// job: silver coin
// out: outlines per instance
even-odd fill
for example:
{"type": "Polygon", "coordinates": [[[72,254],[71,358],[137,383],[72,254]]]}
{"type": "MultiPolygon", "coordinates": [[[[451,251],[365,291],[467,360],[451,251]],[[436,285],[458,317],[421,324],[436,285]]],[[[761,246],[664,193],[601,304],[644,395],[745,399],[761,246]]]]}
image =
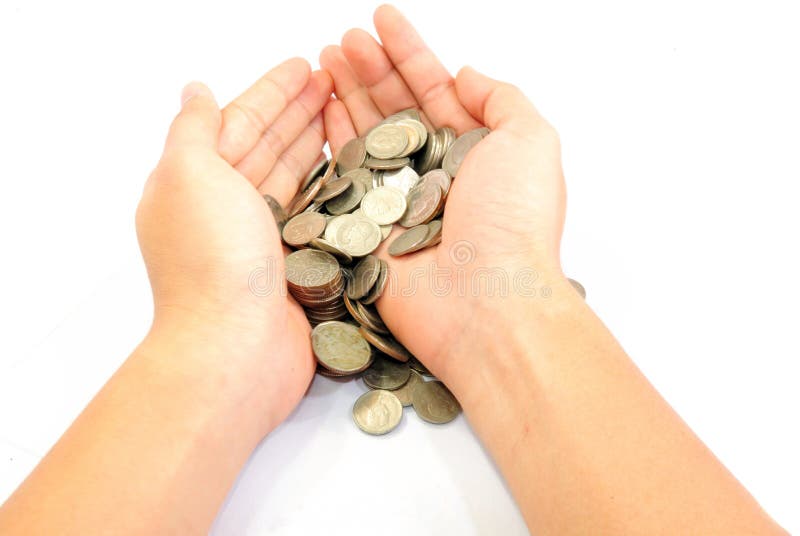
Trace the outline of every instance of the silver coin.
{"type": "Polygon", "coordinates": [[[404,193],[398,189],[386,186],[380,186],[366,193],[361,202],[361,208],[363,215],[376,223],[380,225],[388,225],[397,222],[405,213],[407,206],[406,198],[404,193]]]}

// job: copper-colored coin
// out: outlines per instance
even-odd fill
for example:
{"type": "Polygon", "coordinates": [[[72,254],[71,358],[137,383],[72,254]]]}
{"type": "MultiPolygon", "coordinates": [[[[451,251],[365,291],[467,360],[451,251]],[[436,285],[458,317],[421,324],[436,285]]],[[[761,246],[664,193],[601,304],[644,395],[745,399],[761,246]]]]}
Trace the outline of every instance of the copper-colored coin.
{"type": "Polygon", "coordinates": [[[364,304],[360,301],[356,301],[355,306],[360,316],[365,321],[360,323],[373,332],[385,335],[391,335],[390,331],[378,313],[374,306],[364,304]]]}
{"type": "Polygon", "coordinates": [[[419,416],[425,421],[436,424],[443,424],[452,421],[457,417],[461,410],[460,404],[453,395],[441,381],[434,381],[424,382],[424,381],[415,385],[412,395],[412,401],[414,409],[419,416]]]}
{"type": "Polygon", "coordinates": [[[403,216],[398,222],[401,226],[409,228],[428,222],[435,216],[440,205],[442,198],[443,192],[439,184],[431,181],[422,183],[415,186],[409,191],[407,198],[407,209],[403,216]]]}
{"type": "Polygon", "coordinates": [[[321,174],[328,164],[328,161],[324,154],[321,154],[319,158],[306,177],[298,190],[303,191],[311,184],[311,182],[321,174]]]}
{"type": "Polygon", "coordinates": [[[416,251],[423,245],[428,234],[428,226],[424,224],[413,227],[396,237],[393,242],[389,245],[388,253],[393,256],[399,256],[416,251]]]}
{"type": "Polygon", "coordinates": [[[336,197],[346,190],[351,186],[351,179],[344,176],[329,182],[323,187],[322,187],[314,198],[314,202],[324,202],[336,197]]]}
{"type": "Polygon", "coordinates": [[[326,224],[326,220],[323,215],[315,212],[305,212],[295,216],[286,223],[283,229],[282,234],[283,239],[287,244],[295,246],[303,245],[320,236],[324,231],[326,224]]]}
{"type": "Polygon", "coordinates": [[[419,186],[428,182],[432,182],[438,184],[442,190],[444,197],[448,194],[452,181],[448,173],[442,169],[435,169],[426,173],[420,177],[420,182],[416,185],[419,186]]]}
{"type": "Polygon", "coordinates": [[[263,198],[269,207],[274,218],[280,233],[288,219],[288,216],[285,211],[277,200],[273,197],[268,194],[264,194],[263,198]]]}
{"type": "Polygon", "coordinates": [[[298,193],[295,197],[289,204],[288,215],[292,217],[298,214],[307,208],[319,191],[331,178],[335,170],[336,158],[332,158],[324,175],[318,179],[315,179],[307,189],[298,193]]]}
{"type": "Polygon", "coordinates": [[[350,171],[361,167],[367,155],[364,138],[355,138],[346,143],[342,148],[339,153],[337,161],[337,169],[340,174],[344,174],[350,171]]]}
{"type": "Polygon", "coordinates": [[[384,260],[380,258],[380,271],[377,279],[368,294],[361,299],[360,302],[366,305],[373,304],[382,294],[386,286],[388,278],[388,263],[384,260]]]}
{"type": "Polygon", "coordinates": [[[401,362],[406,362],[413,356],[408,350],[392,337],[380,335],[370,331],[363,326],[359,330],[363,337],[372,345],[385,354],[401,362]]]}
{"type": "Polygon", "coordinates": [[[379,259],[372,255],[367,255],[356,265],[353,271],[353,278],[347,283],[347,294],[349,298],[356,300],[360,299],[367,295],[378,279],[381,271],[381,263],[379,259]]]}
{"type": "Polygon", "coordinates": [[[288,285],[305,289],[322,288],[335,285],[337,280],[341,281],[341,273],[339,264],[332,254],[314,249],[303,249],[290,253],[285,259],[285,268],[288,285]]]}

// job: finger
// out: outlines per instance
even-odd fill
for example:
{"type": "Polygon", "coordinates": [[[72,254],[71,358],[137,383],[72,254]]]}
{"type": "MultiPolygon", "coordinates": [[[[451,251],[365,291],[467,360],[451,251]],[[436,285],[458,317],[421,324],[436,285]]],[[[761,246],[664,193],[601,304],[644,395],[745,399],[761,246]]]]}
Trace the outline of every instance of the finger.
{"type": "Polygon", "coordinates": [[[323,147],[325,141],[322,115],[320,112],[307,127],[278,159],[270,172],[258,188],[260,192],[269,194],[280,202],[285,207],[296,193],[301,182],[308,173],[318,157],[323,147]]]}
{"type": "Polygon", "coordinates": [[[346,107],[341,101],[332,98],[323,109],[324,115],[324,124],[326,137],[330,146],[332,155],[338,155],[342,147],[349,141],[357,136],[356,131],[346,107]]]}
{"type": "Polygon", "coordinates": [[[191,147],[195,148],[216,149],[220,131],[221,121],[221,113],[214,97],[208,87],[199,82],[192,82],[183,89],[181,98],[182,106],[181,110],[172,123],[166,141],[165,152],[178,149],[191,147]]]}
{"type": "Polygon", "coordinates": [[[223,126],[219,146],[220,155],[233,165],[237,164],[253,147],[262,135],[279,115],[300,93],[307,84],[310,76],[310,68],[307,62],[300,58],[292,58],[274,68],[223,109],[223,126]]]}
{"type": "Polygon", "coordinates": [[[437,126],[451,126],[459,133],[480,126],[459,101],[454,88],[454,79],[424,42],[408,20],[394,6],[384,5],[376,10],[374,17],[375,26],[388,57],[407,84],[419,104],[433,124],[437,126]]]}
{"type": "Polygon", "coordinates": [[[415,108],[419,106],[414,96],[378,42],[366,32],[360,29],[352,29],[343,36],[341,49],[354,74],[366,88],[371,98],[383,116],[387,116],[404,109],[415,108]]]}
{"type": "Polygon", "coordinates": [[[492,79],[480,73],[469,67],[464,67],[458,73],[455,86],[459,98],[473,117],[493,130],[506,129],[514,131],[518,134],[531,134],[532,131],[549,126],[532,104],[519,89],[512,85],[492,79]]]}
{"type": "Polygon", "coordinates": [[[324,48],[320,56],[320,64],[322,68],[329,72],[333,79],[335,92],[337,99],[345,104],[357,132],[361,135],[383,119],[382,115],[371,98],[367,90],[361,83],[352,70],[340,47],[332,45],[324,48]]]}
{"type": "Polygon", "coordinates": [[[255,185],[259,185],[272,168],[279,157],[287,148],[305,129],[328,101],[332,91],[332,82],[327,72],[323,71],[315,71],[311,76],[305,88],[286,108],[264,132],[255,144],[250,152],[241,159],[236,168],[255,185]]]}

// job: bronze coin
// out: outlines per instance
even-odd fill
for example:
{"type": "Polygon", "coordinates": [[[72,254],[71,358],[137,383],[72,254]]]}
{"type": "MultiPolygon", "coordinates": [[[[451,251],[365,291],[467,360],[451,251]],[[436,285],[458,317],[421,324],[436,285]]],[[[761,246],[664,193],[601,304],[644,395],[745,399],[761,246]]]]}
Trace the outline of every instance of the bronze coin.
{"type": "Polygon", "coordinates": [[[398,222],[401,226],[409,228],[428,222],[436,215],[442,199],[443,193],[441,186],[433,181],[429,181],[414,186],[409,192],[407,196],[407,208],[403,216],[398,222]]]}
{"type": "Polygon", "coordinates": [[[370,331],[362,325],[359,330],[363,337],[373,346],[385,354],[401,362],[406,362],[413,356],[406,348],[392,337],[388,336],[382,336],[370,331]]]}
{"type": "Polygon", "coordinates": [[[283,228],[282,235],[284,242],[294,246],[303,245],[320,236],[324,231],[326,224],[326,220],[323,215],[315,212],[305,212],[295,216],[288,221],[283,228]]]}

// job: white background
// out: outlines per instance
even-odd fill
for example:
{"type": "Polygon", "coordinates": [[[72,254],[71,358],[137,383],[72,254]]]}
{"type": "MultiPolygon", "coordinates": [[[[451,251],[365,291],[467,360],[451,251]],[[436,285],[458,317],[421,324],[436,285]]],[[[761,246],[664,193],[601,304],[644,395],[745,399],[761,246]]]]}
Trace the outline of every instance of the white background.
{"type": "MultiPolygon", "coordinates": [[[[465,63],[521,86],[561,132],[570,198],[563,252],[565,269],[588,288],[589,300],[654,384],[773,516],[791,531],[800,531],[798,408],[800,261],[798,254],[800,158],[800,34],[792,2],[463,2],[403,2],[402,6],[446,64],[454,70],[465,63]]],[[[0,4],[0,242],[3,250],[0,283],[0,501],[14,489],[148,329],[151,300],[133,229],[133,214],[143,182],[154,164],[183,83],[201,78],[226,102],[272,65],[291,55],[303,55],[315,65],[318,51],[352,26],[370,27],[373,4],[352,2],[41,2],[5,0],[0,4]]],[[[350,406],[363,386],[318,379],[296,413],[254,455],[215,523],[214,534],[362,533],[378,529],[385,533],[522,534],[525,528],[498,475],[462,418],[444,427],[424,426],[409,409],[398,432],[376,440],[357,431],[349,419],[350,406]]]]}

